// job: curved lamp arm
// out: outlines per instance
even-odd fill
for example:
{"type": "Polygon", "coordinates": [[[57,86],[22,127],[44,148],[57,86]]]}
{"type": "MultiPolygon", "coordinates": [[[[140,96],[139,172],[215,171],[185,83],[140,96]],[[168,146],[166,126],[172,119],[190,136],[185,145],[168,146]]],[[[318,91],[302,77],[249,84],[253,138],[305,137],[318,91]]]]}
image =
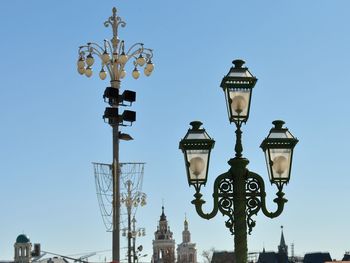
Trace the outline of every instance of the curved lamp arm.
{"type": "Polygon", "coordinates": [[[222,179],[227,177],[231,175],[227,172],[226,172],[217,177],[214,183],[213,190],[213,208],[211,212],[209,213],[204,213],[202,207],[202,205],[207,202],[200,197],[204,196],[200,193],[200,186],[195,187],[196,191],[194,195],[195,198],[191,203],[195,205],[196,211],[200,217],[201,217],[208,220],[214,217],[217,213],[219,209],[218,203],[219,193],[219,184],[222,180],[222,179]]]}
{"type": "Polygon", "coordinates": [[[278,188],[278,192],[276,193],[277,197],[273,200],[277,205],[277,210],[273,212],[269,212],[266,206],[266,195],[264,182],[261,176],[253,172],[249,172],[248,176],[255,179],[258,183],[260,188],[260,193],[259,193],[261,200],[261,204],[260,204],[262,212],[264,213],[264,215],[270,218],[274,218],[280,215],[284,209],[284,205],[288,200],[284,198],[284,192],[282,192],[282,187],[278,188]]]}

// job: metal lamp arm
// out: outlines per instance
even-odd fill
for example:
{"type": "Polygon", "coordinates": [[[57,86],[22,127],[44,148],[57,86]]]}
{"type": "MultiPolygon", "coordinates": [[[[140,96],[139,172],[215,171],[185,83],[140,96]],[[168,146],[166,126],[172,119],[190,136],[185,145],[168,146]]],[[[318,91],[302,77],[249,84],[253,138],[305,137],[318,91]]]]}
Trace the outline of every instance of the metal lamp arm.
{"type": "Polygon", "coordinates": [[[94,50],[98,52],[99,55],[102,54],[103,50],[104,50],[103,47],[102,47],[98,44],[94,42],[90,42],[89,44],[88,42],[88,47],[90,47],[94,49],[94,50]],[[100,49],[99,51],[96,47],[98,47],[100,49]],[[93,46],[97,46],[95,47],[93,46]]]}
{"type": "Polygon", "coordinates": [[[204,196],[200,193],[200,186],[194,187],[196,188],[196,192],[194,195],[195,198],[191,203],[195,205],[196,211],[200,217],[201,217],[208,220],[216,216],[217,213],[219,208],[218,205],[218,187],[219,181],[218,179],[222,176],[219,176],[215,181],[214,185],[213,200],[213,210],[209,213],[204,213],[202,207],[203,204],[207,202],[200,197],[204,196]]]}
{"type": "Polygon", "coordinates": [[[111,43],[107,40],[105,39],[104,41],[105,49],[109,51],[109,53],[113,55],[113,49],[111,43]]]}
{"type": "Polygon", "coordinates": [[[266,206],[266,194],[264,182],[261,176],[253,172],[249,172],[249,177],[256,179],[259,183],[260,188],[261,208],[261,209],[265,216],[272,218],[278,217],[282,212],[284,208],[284,205],[288,200],[284,198],[284,192],[282,192],[282,188],[279,188],[277,194],[276,192],[277,197],[273,200],[277,205],[277,209],[273,212],[269,212],[266,206]]]}
{"type": "MultiPolygon", "coordinates": [[[[142,53],[143,47],[143,43],[136,43],[134,44],[130,47],[126,53],[128,55],[128,57],[130,53],[135,47],[140,46],[141,46],[141,47],[137,49],[137,50],[132,53],[136,53],[134,52],[141,50],[142,53]]],[[[133,56],[133,54],[132,54],[129,56],[133,56]]]]}
{"type": "Polygon", "coordinates": [[[152,59],[153,57],[153,50],[152,49],[144,48],[143,53],[148,57],[146,58],[152,59]],[[145,52],[146,51],[148,52],[145,52]]]}

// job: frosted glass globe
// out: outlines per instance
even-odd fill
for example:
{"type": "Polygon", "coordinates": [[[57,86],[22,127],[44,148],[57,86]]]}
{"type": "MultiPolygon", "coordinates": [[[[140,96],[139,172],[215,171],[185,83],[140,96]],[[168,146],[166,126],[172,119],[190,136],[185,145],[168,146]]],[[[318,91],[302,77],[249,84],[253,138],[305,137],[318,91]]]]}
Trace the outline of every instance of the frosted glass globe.
{"type": "Polygon", "coordinates": [[[145,58],[140,54],[140,55],[137,59],[136,61],[138,65],[143,66],[146,62],[145,58]]]}
{"type": "Polygon", "coordinates": [[[147,71],[152,72],[154,69],[154,64],[152,62],[148,62],[150,63],[147,63],[145,69],[147,69],[147,71]]]}
{"type": "Polygon", "coordinates": [[[93,72],[92,73],[92,69],[89,67],[87,67],[85,71],[85,75],[88,77],[91,77],[93,72]]]}
{"type": "Polygon", "coordinates": [[[94,62],[94,59],[92,55],[90,54],[89,54],[86,59],[86,63],[88,66],[92,66],[94,62]]]}
{"type": "Polygon", "coordinates": [[[287,170],[288,166],[288,162],[287,158],[281,155],[282,156],[278,156],[273,159],[273,165],[272,167],[275,172],[280,175],[281,175],[287,170]]]}
{"type": "Polygon", "coordinates": [[[150,76],[152,72],[147,70],[147,68],[144,69],[144,73],[146,76],[150,76]]]}
{"type": "Polygon", "coordinates": [[[123,79],[126,75],[126,71],[123,69],[120,73],[120,78],[123,79]]]}
{"type": "Polygon", "coordinates": [[[99,74],[100,79],[103,80],[107,77],[107,75],[106,71],[105,71],[102,69],[99,74]]]}
{"type": "Polygon", "coordinates": [[[108,54],[106,51],[102,54],[102,60],[105,64],[109,62],[110,58],[109,52],[108,54]]]}
{"type": "Polygon", "coordinates": [[[83,75],[85,73],[85,69],[83,66],[82,68],[78,68],[78,70],[79,74],[83,75]]]}
{"type": "Polygon", "coordinates": [[[243,112],[242,111],[246,108],[247,104],[247,103],[244,97],[239,95],[237,96],[235,96],[232,100],[232,104],[231,102],[232,108],[233,110],[239,114],[243,112]]]}
{"type": "Polygon", "coordinates": [[[119,58],[119,62],[122,64],[126,64],[127,60],[128,60],[128,56],[126,55],[124,54],[126,53],[122,53],[119,58]]]}
{"type": "Polygon", "coordinates": [[[203,159],[200,157],[195,157],[190,160],[190,167],[189,167],[192,172],[195,176],[199,176],[203,171],[205,167],[205,163],[203,159]]]}
{"type": "Polygon", "coordinates": [[[132,75],[134,79],[138,79],[140,75],[140,72],[135,68],[132,73],[132,75]]]}

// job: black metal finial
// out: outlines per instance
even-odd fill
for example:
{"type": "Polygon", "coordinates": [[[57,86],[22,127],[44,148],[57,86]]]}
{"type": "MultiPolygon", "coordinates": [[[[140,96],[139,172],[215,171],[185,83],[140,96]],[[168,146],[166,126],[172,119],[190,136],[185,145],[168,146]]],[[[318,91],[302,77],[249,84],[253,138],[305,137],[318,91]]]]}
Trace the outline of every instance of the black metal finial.
{"type": "Polygon", "coordinates": [[[235,66],[235,68],[242,68],[242,67],[245,63],[245,61],[240,59],[235,59],[237,60],[233,60],[232,62],[235,66]]]}
{"type": "Polygon", "coordinates": [[[202,122],[198,121],[194,121],[190,122],[191,127],[192,125],[192,130],[199,130],[201,125],[202,125],[202,122]]]}
{"type": "Polygon", "coordinates": [[[273,128],[278,129],[282,129],[282,128],[285,123],[283,120],[276,120],[271,123],[276,126],[273,128]]]}

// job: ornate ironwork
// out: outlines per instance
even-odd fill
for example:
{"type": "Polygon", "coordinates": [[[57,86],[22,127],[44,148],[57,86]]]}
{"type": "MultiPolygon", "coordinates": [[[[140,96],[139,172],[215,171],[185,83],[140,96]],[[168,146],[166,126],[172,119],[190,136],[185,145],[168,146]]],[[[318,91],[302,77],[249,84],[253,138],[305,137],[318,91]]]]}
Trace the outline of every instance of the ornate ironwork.
{"type": "MultiPolygon", "coordinates": [[[[228,218],[225,222],[226,227],[229,229],[232,235],[234,234],[234,202],[236,202],[235,197],[235,177],[231,170],[217,177],[214,184],[214,192],[213,197],[214,207],[211,213],[204,213],[202,210],[202,206],[205,202],[202,198],[202,194],[200,194],[200,188],[196,190],[195,198],[192,202],[196,207],[197,212],[202,218],[209,219],[213,218],[217,213],[219,211],[228,218]]],[[[278,196],[273,201],[278,205],[276,212],[269,212],[266,206],[266,197],[264,181],[261,176],[246,169],[245,184],[246,223],[248,228],[248,233],[251,234],[252,230],[256,225],[256,221],[252,219],[252,216],[256,216],[261,209],[267,217],[274,218],[281,214],[284,204],[287,200],[283,198],[284,194],[280,189],[276,194],[278,196]]]]}

